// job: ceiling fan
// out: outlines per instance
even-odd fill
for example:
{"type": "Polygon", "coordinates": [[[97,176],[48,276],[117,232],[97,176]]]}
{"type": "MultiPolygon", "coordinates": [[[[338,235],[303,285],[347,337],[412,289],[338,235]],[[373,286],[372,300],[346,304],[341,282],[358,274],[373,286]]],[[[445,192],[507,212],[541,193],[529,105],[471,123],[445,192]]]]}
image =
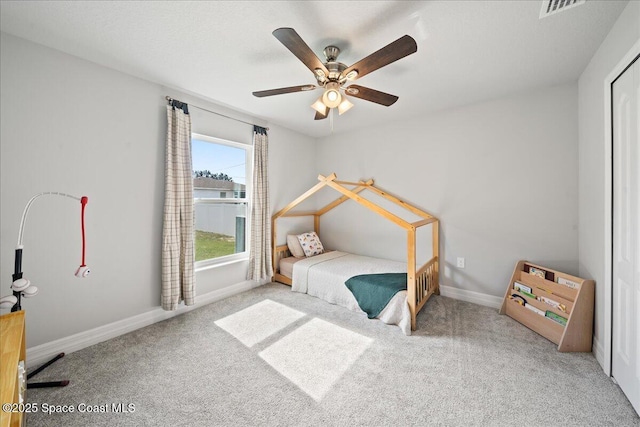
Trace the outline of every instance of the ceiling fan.
{"type": "Polygon", "coordinates": [[[311,107],[316,111],[315,120],[325,119],[331,109],[336,108],[341,115],[354,105],[347,99],[348,95],[386,106],[390,106],[398,100],[397,96],[354,84],[345,85],[417,51],[417,44],[412,37],[405,35],[354,64],[349,66],[337,61],[341,49],[335,46],[327,46],[323,52],[327,62],[322,62],[302,39],[293,28],[279,28],[273,31],[273,35],[313,72],[317,85],[312,84],[252,92],[255,97],[264,97],[289,93],[309,91],[319,88],[324,88],[323,94],[311,107]]]}

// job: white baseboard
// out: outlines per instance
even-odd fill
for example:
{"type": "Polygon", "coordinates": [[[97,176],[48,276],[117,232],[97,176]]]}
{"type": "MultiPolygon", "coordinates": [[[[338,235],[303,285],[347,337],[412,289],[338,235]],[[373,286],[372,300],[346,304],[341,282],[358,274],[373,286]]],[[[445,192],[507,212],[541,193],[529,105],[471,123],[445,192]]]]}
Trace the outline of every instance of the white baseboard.
{"type": "Polygon", "coordinates": [[[159,307],[144,313],[66,337],[27,349],[27,366],[31,367],[45,362],[61,352],[71,353],[144,327],[190,311],[211,303],[248,290],[258,285],[254,282],[245,281],[195,297],[197,304],[190,306],[181,305],[176,311],[166,311],[159,307]]]}
{"type": "Polygon", "coordinates": [[[602,368],[604,369],[604,350],[597,338],[596,338],[594,334],[593,338],[592,351],[596,359],[602,368]]]}
{"type": "Polygon", "coordinates": [[[472,291],[456,288],[454,287],[439,285],[441,295],[444,296],[456,299],[481,305],[498,309],[501,307],[503,298],[472,291]]]}

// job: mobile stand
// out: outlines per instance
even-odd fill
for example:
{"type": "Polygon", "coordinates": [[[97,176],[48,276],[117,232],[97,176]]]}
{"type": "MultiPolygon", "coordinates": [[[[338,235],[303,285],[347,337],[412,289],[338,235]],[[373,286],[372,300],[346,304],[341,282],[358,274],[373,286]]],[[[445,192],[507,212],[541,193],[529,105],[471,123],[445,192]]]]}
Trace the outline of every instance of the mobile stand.
{"type": "MultiPolygon", "coordinates": [[[[13,296],[8,296],[0,298],[0,306],[3,308],[11,306],[11,312],[15,312],[22,309],[21,304],[22,297],[29,298],[35,296],[38,292],[38,287],[31,285],[29,280],[23,278],[22,265],[23,246],[22,241],[26,217],[29,209],[34,200],[39,197],[45,195],[55,195],[64,196],[81,201],[82,256],[82,263],[75,272],[75,276],[80,278],[87,277],[91,270],[85,265],[85,242],[84,213],[88,198],[84,196],[80,198],[63,193],[51,192],[45,193],[41,193],[31,198],[27,204],[23,213],[19,233],[17,246],[15,252],[14,272],[12,276],[13,281],[11,288],[13,292],[13,296]]],[[[27,388],[63,387],[69,384],[69,380],[63,380],[59,381],[55,381],[35,383],[27,383],[27,388]]],[[[58,355],[35,370],[27,375],[27,380],[36,375],[56,361],[64,357],[65,353],[59,353],[58,355]]]]}
{"type": "MultiPolygon", "coordinates": [[[[18,248],[15,252],[15,270],[12,276],[14,283],[25,283],[27,287],[21,291],[13,290],[13,295],[17,301],[11,309],[11,312],[13,312],[21,310],[21,299],[25,290],[30,289],[32,291],[28,293],[24,293],[25,296],[34,296],[39,291],[34,286],[30,286],[29,282],[21,277],[23,276],[21,264],[22,264],[22,249],[18,248]]],[[[57,381],[35,383],[27,383],[27,388],[63,387],[69,384],[69,380],[63,380],[57,381]]],[[[65,355],[61,353],[46,363],[27,375],[27,380],[28,380],[65,355]]]]}
{"type": "MultiPolygon", "coordinates": [[[[69,384],[69,380],[61,380],[59,381],[40,382],[34,383],[27,383],[27,388],[30,389],[38,388],[57,387],[63,387],[69,384]]],[[[27,380],[31,379],[34,376],[61,358],[64,357],[65,353],[60,353],[52,359],[41,366],[32,372],[27,375],[27,380]]]]}

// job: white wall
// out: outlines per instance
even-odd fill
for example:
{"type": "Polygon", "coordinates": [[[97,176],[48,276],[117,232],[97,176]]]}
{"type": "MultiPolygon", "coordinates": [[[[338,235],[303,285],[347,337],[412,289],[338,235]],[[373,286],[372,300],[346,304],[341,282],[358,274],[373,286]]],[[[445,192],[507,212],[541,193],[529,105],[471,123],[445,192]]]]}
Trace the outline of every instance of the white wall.
{"type": "Polygon", "coordinates": [[[609,131],[604,128],[604,82],[606,77],[629,50],[640,38],[640,2],[631,0],[579,79],[579,208],[580,212],[579,233],[580,248],[579,253],[579,272],[581,277],[594,279],[596,284],[595,336],[597,340],[603,337],[604,329],[604,295],[605,243],[604,233],[605,223],[605,171],[604,167],[605,141],[605,132],[609,131]]]}
{"type": "MultiPolygon", "coordinates": [[[[381,125],[371,129],[321,139],[318,148],[318,171],[323,174],[336,172],[339,179],[350,180],[373,178],[378,186],[437,216],[441,221],[441,255],[445,265],[442,284],[495,296],[503,296],[516,260],[525,259],[574,274],[578,271],[577,195],[577,85],[570,84],[443,112],[439,114],[381,125]],[[456,257],[466,257],[466,269],[456,268],[456,257]]],[[[324,219],[321,227],[322,239],[328,246],[363,254],[401,260],[406,259],[405,233],[393,224],[355,204],[344,204],[324,219]]]]}
{"type": "MultiPolygon", "coordinates": [[[[9,294],[18,226],[24,205],[32,195],[44,191],[60,191],[89,197],[87,208],[87,263],[92,269],[91,277],[81,280],[72,276],[80,260],[79,202],[51,196],[37,200],[30,212],[26,227],[23,271],[28,279],[40,287],[40,295],[22,302],[27,315],[27,346],[32,347],[157,309],[160,298],[160,250],[163,204],[166,121],[165,95],[252,122],[256,120],[193,96],[130,76],[6,34],[2,33],[0,53],[1,128],[0,141],[0,295],[9,294]]],[[[313,169],[314,139],[271,125],[270,140],[272,154],[270,160],[272,192],[289,201],[310,185],[309,179],[290,180],[287,154],[297,160],[300,171],[313,169]]],[[[243,143],[251,143],[252,127],[192,108],[193,131],[243,143]]],[[[197,291],[200,295],[245,281],[247,261],[197,272],[197,291]]]]}
{"type": "MultiPolygon", "coordinates": [[[[283,141],[289,141],[271,147],[269,151],[269,162],[271,193],[271,207],[273,213],[279,211],[318,182],[316,171],[316,140],[309,146],[296,132],[280,127],[271,126],[269,136],[270,140],[276,138],[283,141]]],[[[305,231],[313,230],[313,221],[306,218],[280,218],[277,224],[277,244],[286,244],[286,237],[287,233],[299,234],[305,231]]],[[[316,202],[313,198],[299,206],[299,210],[314,210],[316,202]]]]}

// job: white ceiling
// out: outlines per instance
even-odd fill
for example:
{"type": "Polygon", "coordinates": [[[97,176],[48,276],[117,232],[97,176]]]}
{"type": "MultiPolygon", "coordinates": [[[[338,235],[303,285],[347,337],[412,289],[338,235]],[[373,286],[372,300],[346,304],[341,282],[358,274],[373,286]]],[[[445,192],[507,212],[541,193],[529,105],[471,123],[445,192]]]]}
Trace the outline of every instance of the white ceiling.
{"type": "Polygon", "coordinates": [[[359,79],[358,84],[399,96],[398,102],[389,108],[358,99],[351,99],[356,106],[345,114],[334,118],[334,133],[427,114],[434,111],[478,102],[547,86],[576,81],[628,1],[589,0],[583,5],[540,20],[541,1],[199,1],[4,1],[0,3],[0,30],[160,84],[196,94],[221,104],[314,137],[326,136],[331,132],[328,120],[314,122],[310,104],[320,95],[319,91],[295,93],[263,98],[252,97],[252,91],[315,83],[312,73],[270,33],[278,27],[293,27],[321,59],[323,47],[333,44],[341,48],[340,61],[349,66],[407,33],[417,40],[418,49],[416,53],[359,79]]]}

